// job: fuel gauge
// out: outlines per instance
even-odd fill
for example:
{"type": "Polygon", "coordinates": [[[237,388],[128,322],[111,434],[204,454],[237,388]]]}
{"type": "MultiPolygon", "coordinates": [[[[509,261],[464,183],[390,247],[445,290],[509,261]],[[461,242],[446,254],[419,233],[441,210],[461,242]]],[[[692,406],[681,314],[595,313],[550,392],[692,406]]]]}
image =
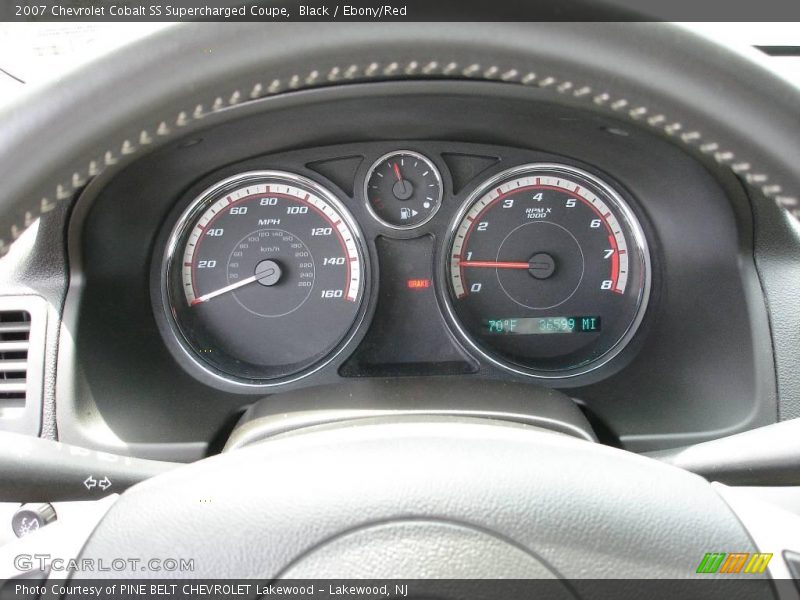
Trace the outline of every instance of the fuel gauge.
{"type": "Polygon", "coordinates": [[[397,229],[410,229],[426,223],[433,217],[440,207],[442,198],[442,183],[440,173],[431,160],[416,152],[402,150],[389,153],[378,159],[369,170],[365,182],[365,196],[368,208],[375,218],[387,226],[397,229]]]}

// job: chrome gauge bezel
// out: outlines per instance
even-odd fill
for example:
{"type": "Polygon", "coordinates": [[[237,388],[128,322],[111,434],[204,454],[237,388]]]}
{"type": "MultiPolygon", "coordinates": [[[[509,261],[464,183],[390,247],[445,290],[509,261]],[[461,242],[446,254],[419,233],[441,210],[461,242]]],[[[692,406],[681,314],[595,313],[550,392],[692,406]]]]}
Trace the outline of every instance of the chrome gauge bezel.
{"type": "Polygon", "coordinates": [[[305,176],[283,170],[254,170],[236,174],[223,179],[206,188],[196,196],[180,214],[172,226],[162,256],[159,273],[160,312],[169,328],[170,341],[167,345],[175,357],[195,378],[226,391],[249,391],[268,390],[293,384],[319,372],[341,357],[344,351],[353,344],[360,332],[368,311],[373,284],[370,254],[360,227],[345,204],[328,188],[305,176]],[[261,183],[266,180],[281,181],[304,188],[318,195],[336,211],[352,234],[362,267],[361,278],[359,284],[356,317],[349,329],[339,342],[329,353],[301,371],[283,377],[267,380],[238,378],[220,370],[200,358],[182,330],[172,306],[186,298],[175,298],[169,283],[190,231],[196,221],[210,205],[225,193],[256,181],[261,183]]]}
{"type": "Polygon", "coordinates": [[[437,267],[438,288],[440,301],[449,323],[458,337],[476,357],[495,367],[507,372],[531,378],[556,382],[578,377],[602,368],[620,354],[630,343],[639,329],[649,304],[652,282],[652,273],[649,247],[641,223],[627,202],[615,188],[597,176],[580,168],[561,163],[535,162],[516,166],[502,171],[480,182],[464,201],[450,223],[437,267]],[[494,187],[510,179],[532,174],[537,172],[560,173],[569,178],[581,180],[600,191],[613,203],[615,212],[624,219],[633,239],[628,241],[635,249],[643,276],[637,292],[638,304],[636,314],[627,329],[606,352],[589,362],[559,371],[546,371],[527,368],[505,359],[479,343],[460,321],[453,304],[453,292],[450,274],[451,249],[460,225],[473,205],[494,187]]]}
{"type": "Polygon", "coordinates": [[[442,205],[444,192],[442,175],[439,169],[430,158],[416,151],[402,149],[398,149],[385,153],[374,161],[365,174],[362,188],[363,200],[368,213],[374,219],[383,226],[396,231],[407,231],[419,228],[430,222],[440,210],[442,205]],[[412,156],[424,162],[431,170],[437,182],[438,191],[434,208],[424,220],[414,224],[406,226],[397,225],[389,222],[380,217],[375,211],[369,199],[368,190],[369,183],[376,168],[383,164],[387,159],[398,155],[412,156]]]}

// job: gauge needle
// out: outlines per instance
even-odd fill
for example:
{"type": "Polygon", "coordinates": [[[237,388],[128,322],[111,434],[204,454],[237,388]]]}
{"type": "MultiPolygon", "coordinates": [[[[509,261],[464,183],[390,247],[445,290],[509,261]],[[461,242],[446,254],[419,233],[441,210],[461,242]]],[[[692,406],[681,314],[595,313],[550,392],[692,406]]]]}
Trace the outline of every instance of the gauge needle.
{"type": "Polygon", "coordinates": [[[524,269],[526,270],[530,268],[530,264],[527,262],[514,262],[492,261],[460,261],[460,266],[465,267],[488,268],[513,269],[524,269]]]}
{"type": "Polygon", "coordinates": [[[396,177],[399,182],[402,182],[403,179],[398,165],[395,161],[395,163],[393,163],[393,169],[396,177]]]}
{"type": "Polygon", "coordinates": [[[258,279],[262,278],[266,275],[262,273],[247,278],[196,298],[190,303],[190,307],[207,301],[215,297],[237,289],[254,282],[258,279]]]}

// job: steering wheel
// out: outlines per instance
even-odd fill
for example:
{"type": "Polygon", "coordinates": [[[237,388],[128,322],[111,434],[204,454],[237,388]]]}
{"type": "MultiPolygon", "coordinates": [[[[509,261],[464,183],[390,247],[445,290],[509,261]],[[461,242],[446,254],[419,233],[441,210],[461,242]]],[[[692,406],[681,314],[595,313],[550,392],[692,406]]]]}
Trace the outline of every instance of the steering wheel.
{"type": "MultiPolygon", "coordinates": [[[[524,425],[477,419],[417,416],[401,419],[346,422],[298,431],[196,463],[146,481],[123,494],[88,538],[81,556],[97,558],[125,553],[125,557],[193,556],[195,570],[184,576],[223,578],[339,577],[680,578],[693,576],[703,555],[710,552],[757,552],[753,540],[717,489],[700,477],[647,458],[524,425]]],[[[458,79],[485,80],[549,94],[554,101],[606,112],[666,137],[713,169],[730,169],[741,179],[755,203],[775,202],[798,219],[800,186],[800,92],[760,67],[755,58],[723,49],[675,26],[660,24],[413,24],[312,24],[253,24],[190,24],[177,26],[113,54],[33,98],[0,119],[0,174],[5,188],[0,203],[0,249],[4,250],[35,218],[72,199],[88,181],[193,130],[211,126],[228,111],[263,106],[311,88],[391,80],[458,79]]],[[[574,582],[559,588],[565,597],[592,595],[591,585],[574,582]]],[[[731,589],[710,587],[705,595],[731,597],[731,589]]],[[[141,576],[134,571],[113,573],[113,577],[141,576]]],[[[748,593],[772,594],[768,585],[748,593]]]]}

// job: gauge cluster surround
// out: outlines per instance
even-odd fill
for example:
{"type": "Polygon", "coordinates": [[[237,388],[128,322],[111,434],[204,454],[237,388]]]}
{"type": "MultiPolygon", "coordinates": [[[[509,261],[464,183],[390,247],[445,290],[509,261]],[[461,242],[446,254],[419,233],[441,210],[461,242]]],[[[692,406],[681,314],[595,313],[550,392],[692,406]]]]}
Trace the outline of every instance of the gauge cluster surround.
{"type": "Polygon", "coordinates": [[[624,351],[645,315],[651,284],[651,262],[643,229],[618,184],[609,184],[610,175],[589,171],[592,167],[564,157],[491,148],[466,152],[463,144],[392,143],[361,144],[359,161],[318,161],[313,150],[290,153],[288,160],[256,159],[204,178],[181,202],[169,228],[157,276],[155,306],[167,346],[190,374],[214,386],[266,389],[295,382],[321,370],[333,369],[337,376],[372,376],[383,374],[507,373],[526,379],[563,381],[603,367],[624,351]],[[395,305],[394,314],[378,311],[378,320],[401,322],[393,328],[379,322],[368,336],[376,304],[412,294],[416,297],[395,305]],[[442,348],[439,362],[413,349],[416,345],[442,348]],[[408,273],[405,282],[380,280],[381,266],[388,273],[408,273]],[[357,346],[362,336],[367,335],[368,348],[357,346]],[[427,250],[413,244],[420,239],[427,250]],[[405,314],[413,304],[417,313],[405,314]]]}
{"type": "MultiPolygon", "coordinates": [[[[647,130],[619,122],[613,116],[547,102],[536,90],[484,83],[427,81],[330,87],[249,104],[217,115],[222,121],[140,156],[111,176],[93,179],[71,215],[69,227],[71,278],[59,351],[60,394],[77,399],[73,410],[58,424],[74,439],[99,439],[97,414],[114,435],[155,458],[185,456],[174,444],[213,440],[241,407],[263,395],[342,382],[344,378],[424,376],[525,383],[566,389],[619,443],[641,451],[676,446],[766,422],[775,414],[776,399],[768,320],[753,259],[751,207],[734,176],[723,176],[647,130]],[[322,303],[293,322],[270,314],[265,298],[295,300],[290,283],[312,278],[310,270],[282,255],[284,242],[309,244],[311,220],[288,220],[291,200],[283,199],[269,210],[283,212],[281,241],[252,253],[247,238],[266,227],[226,213],[218,218],[224,235],[206,237],[199,248],[213,250],[214,269],[182,265],[189,235],[220,196],[217,184],[244,174],[265,171],[287,173],[326,190],[336,202],[323,199],[359,231],[363,286],[358,303],[341,301],[350,311],[331,320],[322,303]],[[495,188],[486,183],[510,170],[543,163],[571,169],[559,177],[598,197],[621,226],[615,254],[606,227],[578,197],[571,208],[567,191],[549,190],[541,199],[514,197],[514,208],[490,207],[487,234],[499,228],[505,238],[526,209],[551,208],[553,232],[559,224],[577,238],[595,282],[557,307],[535,303],[575,274],[567,236],[535,236],[546,245],[511,247],[500,238],[471,236],[475,260],[520,263],[519,269],[465,266],[466,282],[486,284],[486,304],[472,304],[482,292],[458,300],[450,276],[452,235],[478,201],[495,188]],[[441,177],[441,201],[423,216],[426,170],[410,163],[412,152],[426,158],[441,177]],[[373,213],[366,183],[379,171],[392,182],[376,196],[392,209],[383,218],[373,213]],[[319,347],[300,346],[295,361],[275,361],[266,343],[291,345],[311,336],[319,347]],[[189,310],[184,269],[200,274],[193,297],[207,299],[189,310]],[[163,265],[173,231],[178,232],[168,282],[163,265]],[[643,232],[645,265],[637,271],[637,223],[643,232]],[[256,280],[212,298],[208,295],[252,277],[256,280]],[[200,208],[180,227],[181,217],[194,204],[200,208]],[[604,184],[593,187],[575,169],[604,184]],[[247,261],[231,261],[234,250],[247,261]]],[[[333,287],[320,267],[314,248],[314,290],[333,287]]],[[[543,223],[522,227],[543,232],[543,223]]]]}

